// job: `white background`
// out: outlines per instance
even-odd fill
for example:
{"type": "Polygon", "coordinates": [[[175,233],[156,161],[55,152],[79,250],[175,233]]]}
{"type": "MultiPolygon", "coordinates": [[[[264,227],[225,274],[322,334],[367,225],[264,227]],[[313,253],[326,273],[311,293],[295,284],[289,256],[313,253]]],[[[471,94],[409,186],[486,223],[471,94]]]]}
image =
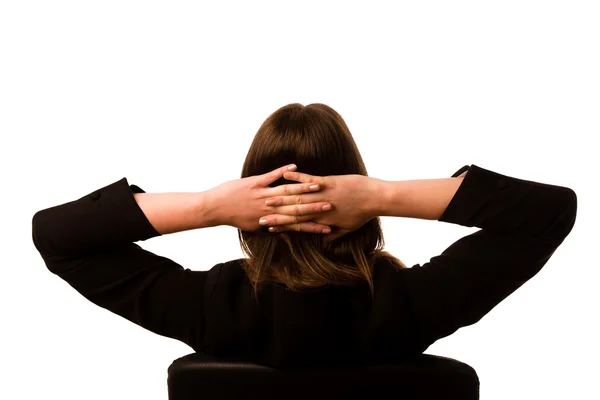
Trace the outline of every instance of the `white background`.
{"type": "MultiPolygon", "coordinates": [[[[149,192],[202,191],[239,176],[249,145],[262,121],[279,107],[292,102],[329,104],[344,117],[362,153],[369,175],[388,180],[445,178],[467,163],[515,177],[569,187],[577,192],[579,204],[576,226],[541,272],[477,323],[433,344],[426,353],[455,358],[471,365],[480,374],[482,399],[600,399],[597,381],[599,351],[597,225],[598,146],[593,143],[600,130],[600,13],[595,1],[413,2],[399,5],[394,2],[219,2],[217,7],[194,2],[118,1],[14,1],[0,4],[0,111],[2,199],[1,366],[0,399],[167,399],[167,368],[173,360],[194,351],[185,344],[152,333],[92,304],[47,269],[31,240],[31,219],[37,210],[74,200],[123,177],[149,192]]],[[[202,270],[242,255],[234,227],[220,227],[163,236],[143,243],[145,249],[171,258],[188,268],[202,270]]],[[[386,248],[410,266],[427,261],[461,237],[478,230],[434,221],[384,218],[386,248]]]]}

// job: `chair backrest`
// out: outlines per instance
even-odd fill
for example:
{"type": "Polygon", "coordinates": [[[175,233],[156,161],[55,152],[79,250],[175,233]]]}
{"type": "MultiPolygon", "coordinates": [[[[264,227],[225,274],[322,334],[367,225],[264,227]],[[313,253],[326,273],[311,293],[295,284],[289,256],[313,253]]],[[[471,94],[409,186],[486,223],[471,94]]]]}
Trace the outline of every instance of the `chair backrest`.
{"type": "Polygon", "coordinates": [[[392,365],[378,365],[359,367],[324,367],[290,371],[283,371],[246,362],[236,362],[224,361],[199,353],[193,353],[175,360],[168,369],[168,386],[169,400],[228,399],[244,400],[251,399],[267,400],[274,399],[301,399],[305,400],[336,399],[404,399],[419,400],[442,399],[479,400],[479,379],[475,370],[465,363],[449,358],[425,354],[397,362],[392,365]]]}

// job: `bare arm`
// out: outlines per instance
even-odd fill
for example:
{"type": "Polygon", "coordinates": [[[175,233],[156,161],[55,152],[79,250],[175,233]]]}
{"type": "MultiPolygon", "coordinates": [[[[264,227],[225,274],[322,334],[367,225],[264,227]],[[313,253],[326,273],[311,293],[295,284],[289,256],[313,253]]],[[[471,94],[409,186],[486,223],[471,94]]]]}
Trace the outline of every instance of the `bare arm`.
{"type": "Polygon", "coordinates": [[[168,234],[183,231],[208,227],[218,225],[216,221],[211,220],[211,210],[207,201],[207,196],[205,192],[189,193],[136,193],[133,195],[138,205],[154,228],[161,234],[168,234]]]}
{"type": "Polygon", "coordinates": [[[389,216],[424,219],[429,220],[438,220],[444,212],[463,181],[466,172],[458,177],[452,178],[397,181],[380,181],[381,189],[381,196],[374,196],[375,204],[375,209],[372,213],[376,216],[389,216]]]}

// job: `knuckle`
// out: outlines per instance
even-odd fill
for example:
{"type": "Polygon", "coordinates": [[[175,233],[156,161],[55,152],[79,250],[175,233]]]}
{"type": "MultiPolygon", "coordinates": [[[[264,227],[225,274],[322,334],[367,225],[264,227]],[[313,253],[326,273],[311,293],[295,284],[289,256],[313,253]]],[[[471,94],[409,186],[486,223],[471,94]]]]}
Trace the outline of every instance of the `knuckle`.
{"type": "Polygon", "coordinates": [[[300,195],[298,194],[295,199],[297,204],[302,204],[302,199],[300,195]]]}

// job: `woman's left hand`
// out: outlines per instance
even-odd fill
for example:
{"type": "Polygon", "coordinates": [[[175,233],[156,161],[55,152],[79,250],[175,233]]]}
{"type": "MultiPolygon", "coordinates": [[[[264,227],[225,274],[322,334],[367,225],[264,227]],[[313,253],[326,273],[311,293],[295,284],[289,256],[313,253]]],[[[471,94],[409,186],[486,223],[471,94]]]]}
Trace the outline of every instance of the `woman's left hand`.
{"type": "MultiPolygon", "coordinates": [[[[265,227],[259,224],[260,217],[272,214],[274,208],[265,204],[266,199],[270,197],[289,195],[298,195],[303,193],[320,191],[320,186],[315,183],[302,183],[281,185],[274,188],[267,186],[283,177],[284,173],[288,171],[295,171],[295,164],[285,166],[264,174],[228,181],[208,191],[212,210],[217,221],[216,225],[230,225],[245,231],[255,231],[265,227]]],[[[327,210],[323,210],[324,206],[332,206],[327,201],[305,204],[299,204],[294,212],[297,220],[294,226],[297,231],[328,234],[331,230],[329,226],[309,221],[327,210]]]]}

